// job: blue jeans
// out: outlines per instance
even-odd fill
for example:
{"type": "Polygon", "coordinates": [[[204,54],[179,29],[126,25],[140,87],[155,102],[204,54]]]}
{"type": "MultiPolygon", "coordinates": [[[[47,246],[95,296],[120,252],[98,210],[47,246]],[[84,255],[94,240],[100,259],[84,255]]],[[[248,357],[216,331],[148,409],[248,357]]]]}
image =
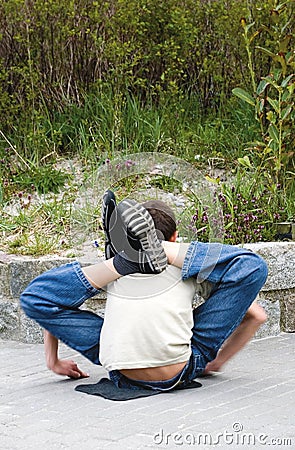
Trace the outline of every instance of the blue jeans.
{"type": "MultiPolygon", "coordinates": [[[[117,371],[110,371],[110,377],[118,387],[128,387],[134,389],[143,384],[148,388],[161,389],[171,389],[175,385],[183,387],[203,372],[207,363],[215,358],[218,351],[223,343],[241,322],[245,314],[265,282],[267,275],[267,266],[263,259],[257,255],[245,249],[222,244],[191,242],[182,269],[182,276],[184,280],[190,277],[196,277],[198,282],[209,282],[212,289],[208,299],[193,311],[194,323],[191,342],[192,353],[189,361],[181,373],[167,381],[143,383],[139,382],[134,383],[117,371]]],[[[60,340],[83,355],[94,363],[99,365],[99,344],[101,328],[103,324],[103,318],[93,313],[79,308],[87,299],[96,295],[99,291],[92,286],[84,275],[78,262],[73,262],[51,270],[42,274],[32,281],[20,297],[21,305],[27,316],[34,320],[60,340]]]]}

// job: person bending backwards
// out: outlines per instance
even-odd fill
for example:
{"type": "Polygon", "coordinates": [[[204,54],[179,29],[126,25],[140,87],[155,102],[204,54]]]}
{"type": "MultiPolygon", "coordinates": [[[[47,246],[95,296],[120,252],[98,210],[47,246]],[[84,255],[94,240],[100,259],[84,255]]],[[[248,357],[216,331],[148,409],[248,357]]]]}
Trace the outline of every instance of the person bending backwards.
{"type": "Polygon", "coordinates": [[[148,389],[170,390],[188,385],[194,378],[212,371],[218,371],[224,363],[246,344],[266,317],[264,311],[254,301],[267,277],[267,268],[263,259],[250,251],[229,245],[194,242],[187,244],[175,242],[177,234],[175,225],[167,235],[167,223],[175,221],[172,211],[165,204],[148,202],[145,207],[132,200],[124,200],[117,207],[113,193],[109,191],[104,195],[103,222],[106,238],[106,260],[84,268],[77,262],[70,263],[42,274],[30,283],[21,296],[21,304],[26,314],[45,329],[45,353],[48,367],[56,373],[76,378],[88,376],[73,361],[58,359],[58,338],[96,364],[102,364],[109,372],[110,377],[117,387],[136,389],[144,387],[148,389]],[[79,309],[86,299],[94,296],[108,284],[108,289],[105,320],[91,312],[79,309]],[[192,301],[196,289],[206,298],[205,302],[193,310],[192,301]],[[162,233],[160,242],[155,229],[162,233]]]}

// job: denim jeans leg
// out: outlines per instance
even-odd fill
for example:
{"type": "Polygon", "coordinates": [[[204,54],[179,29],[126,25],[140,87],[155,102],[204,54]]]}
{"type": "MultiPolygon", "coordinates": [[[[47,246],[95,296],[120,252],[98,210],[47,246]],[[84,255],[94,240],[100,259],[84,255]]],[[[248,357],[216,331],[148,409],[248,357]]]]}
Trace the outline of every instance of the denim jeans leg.
{"type": "Polygon", "coordinates": [[[73,262],[50,270],[42,274],[32,281],[21,295],[20,300],[21,306],[28,317],[36,321],[42,327],[69,346],[82,354],[89,359],[95,364],[100,364],[99,359],[99,347],[100,333],[103,323],[103,318],[89,311],[78,309],[87,299],[96,295],[99,291],[92,286],[84,275],[78,262],[73,262]]]}
{"type": "Polygon", "coordinates": [[[183,271],[183,279],[193,276],[203,281],[207,279],[214,285],[210,296],[204,303],[194,310],[194,323],[192,341],[193,353],[200,356],[198,370],[204,369],[207,363],[215,358],[218,351],[223,343],[241,322],[248,309],[256,297],[266,280],[267,274],[267,266],[263,259],[257,255],[247,250],[225,245],[213,244],[192,243],[188,251],[183,271]],[[207,258],[210,252],[215,255],[217,259],[207,258]],[[214,245],[215,249],[209,249],[210,245],[214,245]]]}

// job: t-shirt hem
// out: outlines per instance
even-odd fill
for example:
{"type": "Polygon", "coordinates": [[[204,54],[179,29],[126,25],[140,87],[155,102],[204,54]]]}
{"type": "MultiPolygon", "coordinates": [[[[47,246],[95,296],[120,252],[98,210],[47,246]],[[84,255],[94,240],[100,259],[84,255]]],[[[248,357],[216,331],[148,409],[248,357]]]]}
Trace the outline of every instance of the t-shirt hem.
{"type": "Polygon", "coordinates": [[[187,354],[180,357],[179,358],[167,361],[141,361],[139,362],[137,361],[133,363],[119,362],[115,363],[110,366],[102,364],[104,368],[108,371],[118,370],[135,369],[139,369],[154,368],[171,365],[186,362],[188,361],[191,355],[191,349],[187,354]]]}

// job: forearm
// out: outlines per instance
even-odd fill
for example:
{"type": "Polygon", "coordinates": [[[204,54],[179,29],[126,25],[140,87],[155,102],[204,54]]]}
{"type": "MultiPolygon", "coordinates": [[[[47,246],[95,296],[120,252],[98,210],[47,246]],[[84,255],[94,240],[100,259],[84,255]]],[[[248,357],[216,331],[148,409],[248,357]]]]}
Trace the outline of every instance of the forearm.
{"type": "Polygon", "coordinates": [[[117,273],[114,267],[113,262],[113,257],[112,259],[106,260],[102,262],[98,263],[82,268],[82,271],[87,279],[91,284],[94,288],[99,289],[105,287],[109,283],[115,280],[121,276],[121,275],[117,273]]]}
{"type": "Polygon", "coordinates": [[[59,375],[67,376],[73,378],[82,378],[90,376],[85,372],[80,369],[74,361],[70,360],[60,360],[58,357],[58,339],[45,329],[44,332],[44,338],[45,354],[47,367],[55,373],[59,375]]]}
{"type": "Polygon", "coordinates": [[[58,339],[49,332],[46,330],[44,330],[44,339],[45,355],[47,367],[52,370],[58,360],[58,339]]]}

